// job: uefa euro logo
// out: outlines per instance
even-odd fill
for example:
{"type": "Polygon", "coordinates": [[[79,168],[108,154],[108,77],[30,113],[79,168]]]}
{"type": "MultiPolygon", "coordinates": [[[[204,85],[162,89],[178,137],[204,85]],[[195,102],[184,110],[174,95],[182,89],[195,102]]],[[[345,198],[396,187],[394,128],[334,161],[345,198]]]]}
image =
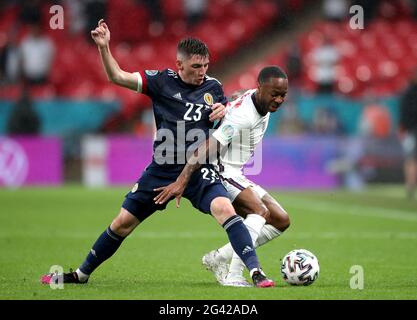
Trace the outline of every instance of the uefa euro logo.
{"type": "Polygon", "coordinates": [[[19,143],[14,140],[7,138],[0,138],[0,186],[3,185],[14,188],[20,187],[25,181],[27,177],[28,173],[28,159],[25,151],[19,143]]]}

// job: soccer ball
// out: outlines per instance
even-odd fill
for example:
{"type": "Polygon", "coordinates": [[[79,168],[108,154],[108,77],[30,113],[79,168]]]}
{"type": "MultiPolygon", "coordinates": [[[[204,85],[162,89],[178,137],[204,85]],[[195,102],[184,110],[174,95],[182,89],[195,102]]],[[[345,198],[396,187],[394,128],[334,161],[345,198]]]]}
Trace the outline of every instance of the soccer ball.
{"type": "Polygon", "coordinates": [[[318,260],[315,255],[311,252],[307,250],[303,249],[297,249],[291,251],[282,259],[281,268],[281,273],[284,280],[288,283],[292,285],[303,285],[305,286],[310,285],[318,278],[320,269],[318,260]]]}

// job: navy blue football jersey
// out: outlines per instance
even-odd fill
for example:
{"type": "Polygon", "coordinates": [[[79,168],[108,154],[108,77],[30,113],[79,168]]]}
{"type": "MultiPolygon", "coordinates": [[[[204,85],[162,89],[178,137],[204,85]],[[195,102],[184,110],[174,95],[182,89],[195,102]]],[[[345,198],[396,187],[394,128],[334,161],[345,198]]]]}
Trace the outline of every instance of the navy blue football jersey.
{"type": "Polygon", "coordinates": [[[217,80],[206,75],[203,83],[198,86],[188,84],[182,81],[178,74],[170,68],[162,71],[154,70],[148,70],[140,72],[142,79],[142,93],[147,95],[152,99],[157,131],[153,147],[153,162],[163,167],[169,168],[170,170],[181,171],[186,162],[186,152],[191,152],[197,148],[202,142],[208,138],[209,130],[213,127],[213,123],[209,121],[209,114],[212,112],[211,105],[218,102],[226,105],[227,99],[224,94],[221,83],[217,80]]]}

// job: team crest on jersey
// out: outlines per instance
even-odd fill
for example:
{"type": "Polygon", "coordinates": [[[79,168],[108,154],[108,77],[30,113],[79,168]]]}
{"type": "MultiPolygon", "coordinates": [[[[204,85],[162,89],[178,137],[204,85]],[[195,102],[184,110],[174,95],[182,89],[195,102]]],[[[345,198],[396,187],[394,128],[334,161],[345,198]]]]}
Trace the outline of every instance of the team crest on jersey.
{"type": "Polygon", "coordinates": [[[154,76],[158,74],[158,70],[145,70],[145,73],[150,76],[154,76]]]}
{"type": "Polygon", "coordinates": [[[132,193],[135,193],[138,189],[138,183],[136,183],[131,190],[132,193]]]}
{"type": "Polygon", "coordinates": [[[206,104],[211,105],[213,104],[213,98],[211,94],[209,93],[205,93],[204,96],[204,102],[205,100],[206,104]]]}

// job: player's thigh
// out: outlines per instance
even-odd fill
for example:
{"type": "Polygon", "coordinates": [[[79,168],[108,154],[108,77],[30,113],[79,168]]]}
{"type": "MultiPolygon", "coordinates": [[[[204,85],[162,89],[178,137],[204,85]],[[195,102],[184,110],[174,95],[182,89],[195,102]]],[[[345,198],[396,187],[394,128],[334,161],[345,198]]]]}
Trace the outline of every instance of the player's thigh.
{"type": "Polygon", "coordinates": [[[188,185],[184,192],[183,196],[191,202],[193,206],[203,213],[212,214],[219,223],[235,214],[234,210],[226,190],[221,182],[219,177],[211,165],[205,165],[195,172],[193,174],[188,185]]]}
{"type": "Polygon", "coordinates": [[[176,179],[168,178],[164,178],[154,174],[150,171],[146,170],[133,187],[131,191],[126,194],[122,207],[124,209],[136,217],[141,223],[156,211],[163,210],[165,209],[169,201],[163,204],[156,205],[153,199],[154,199],[157,194],[154,189],[159,187],[168,185],[176,179]]]}
{"type": "Polygon", "coordinates": [[[262,201],[266,207],[267,207],[269,212],[269,216],[267,219],[267,223],[272,225],[276,228],[281,231],[283,231],[289,227],[290,223],[290,219],[288,214],[284,208],[268,193],[267,193],[262,197],[262,201]]]}
{"type": "Polygon", "coordinates": [[[268,214],[268,210],[261,200],[265,193],[267,192],[241,174],[230,173],[226,173],[221,176],[223,184],[229,194],[229,196],[237,213],[243,217],[245,217],[249,214],[258,214],[266,218],[267,218],[268,214]]]}

